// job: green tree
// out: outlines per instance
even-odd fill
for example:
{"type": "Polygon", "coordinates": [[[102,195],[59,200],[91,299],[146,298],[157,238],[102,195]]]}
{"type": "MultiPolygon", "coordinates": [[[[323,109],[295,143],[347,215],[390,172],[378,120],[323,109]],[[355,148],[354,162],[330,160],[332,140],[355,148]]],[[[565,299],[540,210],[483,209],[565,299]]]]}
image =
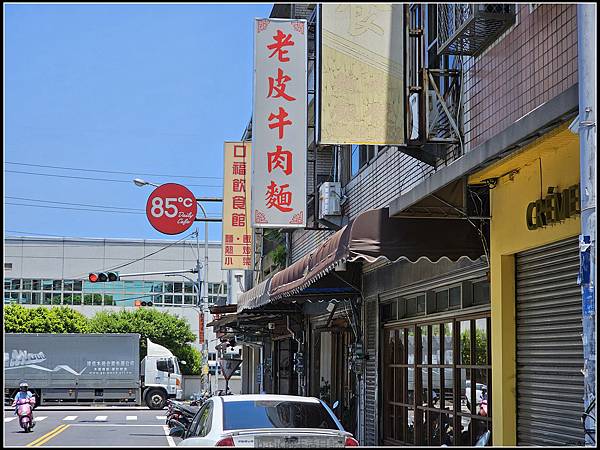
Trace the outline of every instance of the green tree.
{"type": "Polygon", "coordinates": [[[89,320],[89,330],[93,333],[137,333],[141,334],[140,351],[140,358],[143,359],[147,353],[147,343],[146,338],[169,349],[181,360],[185,360],[187,364],[181,367],[183,374],[200,374],[201,360],[199,352],[195,352],[191,344],[197,337],[191,330],[186,320],[175,315],[149,308],[141,308],[134,311],[123,310],[115,312],[99,312],[89,320]]]}
{"type": "Polygon", "coordinates": [[[14,333],[84,333],[88,331],[88,322],[85,316],[78,312],[68,307],[55,307],[49,308],[43,307],[29,308],[16,304],[4,306],[4,331],[14,333]]]}
{"type": "Polygon", "coordinates": [[[470,331],[463,331],[461,334],[461,349],[462,363],[465,364],[483,365],[487,364],[487,333],[481,329],[476,329],[476,340],[475,345],[476,357],[475,362],[471,363],[470,340],[470,331]]]}

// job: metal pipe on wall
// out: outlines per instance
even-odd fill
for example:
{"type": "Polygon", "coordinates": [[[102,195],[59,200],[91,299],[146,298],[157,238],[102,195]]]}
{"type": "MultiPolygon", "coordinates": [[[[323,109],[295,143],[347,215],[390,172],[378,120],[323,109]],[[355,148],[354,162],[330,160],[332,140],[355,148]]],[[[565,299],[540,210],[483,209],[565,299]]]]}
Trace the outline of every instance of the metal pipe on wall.
{"type": "Polygon", "coordinates": [[[596,333],[595,325],[596,307],[595,285],[596,277],[596,166],[597,162],[596,149],[596,59],[596,4],[577,4],[578,55],[579,111],[580,165],[581,203],[580,268],[579,278],[582,294],[582,308],[584,363],[584,407],[587,414],[583,416],[585,429],[594,431],[586,432],[585,439],[586,445],[594,445],[596,440],[596,416],[595,395],[596,373],[596,353],[595,349],[596,333]]]}

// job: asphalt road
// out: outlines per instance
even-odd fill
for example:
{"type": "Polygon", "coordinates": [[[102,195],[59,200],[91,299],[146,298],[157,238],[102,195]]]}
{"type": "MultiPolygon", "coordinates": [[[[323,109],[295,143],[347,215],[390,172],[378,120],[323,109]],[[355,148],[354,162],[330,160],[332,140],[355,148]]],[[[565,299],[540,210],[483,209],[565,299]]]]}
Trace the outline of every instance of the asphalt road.
{"type": "Polygon", "coordinates": [[[141,447],[164,447],[175,446],[181,439],[168,437],[168,428],[165,424],[166,414],[166,409],[157,411],[146,409],[101,409],[97,408],[81,409],[57,409],[47,410],[39,408],[34,411],[34,419],[36,423],[33,432],[26,433],[20,428],[17,417],[10,411],[4,410],[4,447],[11,447],[43,447],[62,446],[85,447],[112,446],[141,447]]]}

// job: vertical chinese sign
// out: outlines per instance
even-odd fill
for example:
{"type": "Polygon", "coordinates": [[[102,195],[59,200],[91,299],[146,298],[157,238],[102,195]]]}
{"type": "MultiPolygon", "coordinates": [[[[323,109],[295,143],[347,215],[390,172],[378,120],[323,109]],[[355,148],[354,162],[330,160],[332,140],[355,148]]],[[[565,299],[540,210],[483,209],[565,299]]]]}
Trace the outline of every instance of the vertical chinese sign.
{"type": "Polygon", "coordinates": [[[253,153],[251,197],[252,226],[262,228],[306,227],[306,168],[307,134],[307,25],[305,20],[255,19],[255,29],[254,102],[252,124],[253,153]]]}
{"type": "Polygon", "coordinates": [[[252,270],[252,248],[253,232],[249,221],[250,203],[250,182],[251,144],[247,142],[224,142],[224,177],[222,254],[221,258],[223,270],[237,269],[252,270]]]}

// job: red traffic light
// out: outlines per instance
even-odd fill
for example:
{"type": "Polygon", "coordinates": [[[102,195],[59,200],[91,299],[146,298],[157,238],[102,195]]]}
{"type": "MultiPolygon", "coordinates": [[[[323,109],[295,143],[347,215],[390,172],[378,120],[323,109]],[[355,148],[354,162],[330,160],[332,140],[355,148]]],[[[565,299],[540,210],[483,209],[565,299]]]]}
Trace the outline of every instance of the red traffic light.
{"type": "Polygon", "coordinates": [[[147,301],[135,300],[134,305],[136,308],[148,306],[153,306],[153,302],[151,301],[147,301]]]}
{"type": "Polygon", "coordinates": [[[100,282],[108,282],[119,281],[119,277],[118,273],[114,272],[109,272],[107,273],[101,272],[99,273],[90,273],[88,277],[89,281],[93,283],[100,282]]]}

